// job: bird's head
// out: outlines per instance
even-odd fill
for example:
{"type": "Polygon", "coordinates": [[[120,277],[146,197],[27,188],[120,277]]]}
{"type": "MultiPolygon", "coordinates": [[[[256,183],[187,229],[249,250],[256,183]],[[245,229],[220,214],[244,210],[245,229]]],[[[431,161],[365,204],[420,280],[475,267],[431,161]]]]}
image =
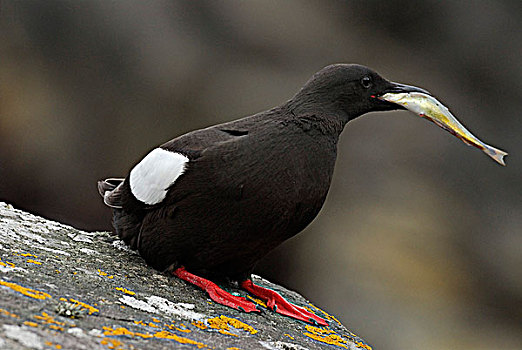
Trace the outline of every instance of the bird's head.
{"type": "Polygon", "coordinates": [[[479,148],[500,164],[505,165],[503,158],[507,153],[497,149],[482,142],[472,134],[452,115],[450,111],[429,92],[418,87],[406,85],[389,81],[367,67],[354,64],[336,64],[325,67],[315,74],[311,78],[289,103],[295,115],[302,113],[307,114],[311,113],[318,114],[327,120],[332,118],[344,124],[353,119],[368,112],[404,109],[409,110],[429,120],[459,138],[467,144],[479,148]]]}
{"type": "Polygon", "coordinates": [[[377,98],[388,93],[401,93],[418,92],[430,95],[427,91],[417,87],[405,85],[388,81],[370,68],[355,64],[334,64],[326,67],[314,74],[311,78],[293,99],[298,109],[314,109],[328,113],[337,114],[346,122],[368,112],[405,109],[403,106],[377,98]]]}

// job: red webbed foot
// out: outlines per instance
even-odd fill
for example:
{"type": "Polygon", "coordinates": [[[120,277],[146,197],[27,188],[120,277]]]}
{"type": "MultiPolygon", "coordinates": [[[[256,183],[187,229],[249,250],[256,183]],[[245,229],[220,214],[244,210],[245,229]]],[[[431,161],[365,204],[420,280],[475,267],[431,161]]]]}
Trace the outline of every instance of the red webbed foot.
{"type": "Polygon", "coordinates": [[[209,280],[193,274],[187,271],[184,267],[181,267],[172,272],[173,275],[192,284],[193,284],[207,292],[210,298],[217,303],[245,312],[260,312],[260,310],[256,308],[256,305],[242,297],[232,295],[221,288],[216,284],[209,280]]]}
{"type": "Polygon", "coordinates": [[[317,325],[328,326],[327,322],[323,319],[308,311],[302,308],[292,304],[287,301],[279,294],[273,290],[262,287],[255,284],[250,279],[242,282],[241,287],[247,291],[261,299],[266,300],[268,308],[269,308],[276,312],[311,324],[317,325]]]}

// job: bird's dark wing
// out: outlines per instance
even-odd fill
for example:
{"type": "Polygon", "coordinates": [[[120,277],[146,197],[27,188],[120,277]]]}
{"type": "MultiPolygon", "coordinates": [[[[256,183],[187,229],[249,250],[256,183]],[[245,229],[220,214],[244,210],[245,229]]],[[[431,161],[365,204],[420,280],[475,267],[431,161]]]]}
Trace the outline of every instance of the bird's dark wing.
{"type": "Polygon", "coordinates": [[[184,154],[191,160],[199,158],[204,150],[210,147],[213,147],[222,143],[230,141],[238,137],[248,135],[248,128],[242,120],[238,120],[238,121],[215,126],[190,132],[172,140],[167,142],[160,146],[162,148],[174,152],[178,152],[184,154]]]}
{"type": "Polygon", "coordinates": [[[152,151],[136,165],[128,176],[124,179],[107,179],[98,183],[99,192],[104,199],[104,203],[110,207],[128,210],[132,212],[157,206],[160,202],[161,196],[154,196],[154,191],[165,190],[165,195],[168,188],[175,186],[175,179],[184,172],[185,167],[190,167],[190,163],[201,157],[204,151],[210,148],[215,148],[224,143],[231,142],[239,138],[248,137],[249,127],[252,123],[248,121],[251,117],[187,133],[165,143],[158,148],[152,151]],[[170,155],[175,155],[182,160],[186,159],[187,163],[177,176],[174,171],[169,168],[169,162],[175,166],[178,159],[170,159],[170,155]],[[140,174],[140,182],[132,188],[130,177],[133,170],[140,174]],[[169,184],[165,188],[157,189],[153,188],[158,182],[169,184]],[[163,172],[150,168],[160,168],[166,166],[163,172]],[[166,177],[164,182],[160,181],[159,177],[166,177]],[[163,154],[159,150],[169,151],[163,154]],[[139,201],[144,198],[151,201],[139,201]]]}

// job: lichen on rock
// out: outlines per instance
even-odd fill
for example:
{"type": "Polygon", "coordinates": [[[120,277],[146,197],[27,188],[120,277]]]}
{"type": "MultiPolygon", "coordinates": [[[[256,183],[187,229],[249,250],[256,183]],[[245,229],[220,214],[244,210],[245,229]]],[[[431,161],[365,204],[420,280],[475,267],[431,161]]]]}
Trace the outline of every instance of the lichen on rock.
{"type": "MultiPolygon", "coordinates": [[[[363,340],[349,331],[333,316],[312,304],[298,294],[254,275],[255,282],[277,291],[290,301],[315,313],[329,322],[329,327],[313,327],[299,321],[268,311],[262,314],[247,314],[216,304],[210,300],[204,292],[178,279],[167,276],[148,267],[140,257],[108,232],[86,232],[15,209],[8,204],[0,202],[0,348],[13,349],[169,349],[173,348],[226,349],[372,349],[363,340]]],[[[245,291],[233,290],[245,297],[245,291]]]]}

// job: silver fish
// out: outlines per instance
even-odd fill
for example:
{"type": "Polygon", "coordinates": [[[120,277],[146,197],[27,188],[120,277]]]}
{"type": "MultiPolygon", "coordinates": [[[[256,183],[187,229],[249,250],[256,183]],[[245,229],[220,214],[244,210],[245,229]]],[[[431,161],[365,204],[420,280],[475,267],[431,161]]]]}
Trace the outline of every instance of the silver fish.
{"type": "Polygon", "coordinates": [[[508,154],[503,151],[484,143],[476,137],[463,126],[444,105],[431,95],[419,92],[411,92],[409,93],[388,93],[379,97],[380,99],[400,105],[414,113],[429,120],[457,137],[467,144],[477,147],[501,165],[505,166],[504,157],[508,154]]]}

